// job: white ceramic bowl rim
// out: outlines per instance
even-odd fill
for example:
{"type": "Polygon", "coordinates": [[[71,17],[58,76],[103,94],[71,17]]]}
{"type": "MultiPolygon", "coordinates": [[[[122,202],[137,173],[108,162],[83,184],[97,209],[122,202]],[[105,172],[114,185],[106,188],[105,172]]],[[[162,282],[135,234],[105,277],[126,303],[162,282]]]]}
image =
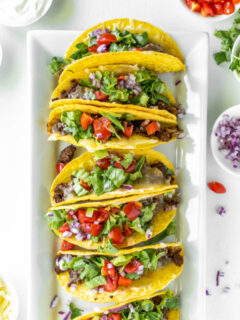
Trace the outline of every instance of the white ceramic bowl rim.
{"type": "Polygon", "coordinates": [[[219,116],[216,120],[213,126],[211,134],[211,148],[213,156],[218,164],[227,172],[237,176],[240,176],[240,168],[233,168],[232,162],[228,159],[225,158],[225,154],[223,151],[219,151],[218,148],[218,143],[217,138],[215,135],[219,122],[221,121],[224,115],[228,115],[231,117],[236,117],[240,118],[240,104],[236,105],[229,108],[219,115],[219,116]]]}

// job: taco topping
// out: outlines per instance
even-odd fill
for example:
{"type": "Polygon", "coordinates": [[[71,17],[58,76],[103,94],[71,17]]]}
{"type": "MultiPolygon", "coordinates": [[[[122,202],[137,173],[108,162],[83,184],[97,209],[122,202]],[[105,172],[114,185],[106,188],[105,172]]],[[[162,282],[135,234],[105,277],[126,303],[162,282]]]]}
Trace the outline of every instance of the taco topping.
{"type": "Polygon", "coordinates": [[[173,295],[169,290],[163,294],[165,295],[158,295],[154,297],[147,299],[136,301],[134,301],[125,305],[106,311],[102,314],[97,314],[93,317],[92,317],[87,320],[104,320],[138,319],[145,319],[149,320],[151,319],[164,320],[168,320],[168,312],[170,309],[177,310],[179,309],[179,304],[178,297],[173,295]]]}
{"type": "MultiPolygon", "coordinates": [[[[158,44],[150,42],[149,37],[147,32],[139,33],[132,33],[126,30],[121,32],[117,28],[111,31],[108,29],[99,29],[92,31],[89,35],[89,39],[88,44],[83,43],[85,42],[80,42],[75,45],[76,51],[69,57],[73,60],[77,60],[93,54],[103,53],[108,52],[118,52],[134,50],[143,51],[147,51],[164,52],[163,48],[158,44]]],[[[59,72],[65,65],[71,63],[71,59],[64,59],[60,57],[53,57],[50,64],[47,65],[52,74],[59,72]]]]}
{"type": "Polygon", "coordinates": [[[82,168],[72,172],[71,177],[71,181],[67,183],[62,183],[57,185],[54,190],[54,199],[56,203],[61,202],[72,196],[76,196],[80,197],[92,193],[99,195],[121,188],[132,189],[135,182],[140,183],[147,180],[149,184],[150,182],[159,184],[163,183],[169,185],[173,182],[175,173],[167,167],[161,162],[156,163],[151,165],[147,165],[145,156],[143,156],[137,161],[132,153],[128,153],[123,156],[120,156],[116,153],[114,154],[104,150],[94,152],[94,159],[96,163],[92,171],[88,171],[82,168]]]}
{"type": "Polygon", "coordinates": [[[160,195],[143,200],[130,202],[123,204],[114,206],[110,205],[105,207],[97,207],[79,208],[78,210],[56,209],[49,211],[46,216],[50,227],[58,231],[66,238],[74,237],[77,241],[83,241],[89,239],[95,242],[99,242],[101,240],[111,239],[113,244],[120,244],[124,242],[125,238],[131,235],[135,232],[145,235],[148,240],[148,235],[151,230],[152,221],[155,215],[161,210],[167,211],[175,209],[179,203],[179,199],[178,195],[171,193],[165,193],[167,194],[160,195]]]}
{"type": "Polygon", "coordinates": [[[135,134],[148,137],[157,137],[159,140],[167,142],[179,136],[181,137],[182,132],[177,125],[151,120],[134,120],[134,115],[128,113],[124,114],[109,113],[93,114],[82,112],[78,110],[72,111],[63,111],[59,120],[52,125],[51,132],[54,133],[58,133],[62,135],[72,135],[77,143],[81,139],[94,139],[98,142],[105,143],[113,138],[121,139],[122,137],[131,138],[131,136],[135,134]]]}
{"type": "Polygon", "coordinates": [[[183,263],[183,257],[181,254],[182,249],[178,247],[165,247],[167,248],[155,249],[146,249],[117,256],[98,255],[84,256],[75,256],[68,254],[61,254],[57,256],[56,261],[55,270],[57,274],[67,271],[69,275],[69,279],[68,288],[80,284],[84,284],[89,289],[94,289],[98,292],[113,292],[120,286],[131,286],[133,281],[139,279],[148,272],[161,268],[172,261],[176,265],[180,267],[183,263]]]}
{"type": "Polygon", "coordinates": [[[144,107],[163,109],[168,111],[176,115],[178,114],[178,108],[172,105],[171,101],[167,96],[169,90],[164,82],[160,79],[159,75],[145,68],[141,68],[139,71],[117,75],[113,72],[107,71],[103,72],[97,71],[90,73],[88,78],[70,80],[71,84],[68,90],[62,90],[60,96],[53,100],[64,99],[78,99],[98,101],[105,101],[124,104],[138,105],[144,107]]]}

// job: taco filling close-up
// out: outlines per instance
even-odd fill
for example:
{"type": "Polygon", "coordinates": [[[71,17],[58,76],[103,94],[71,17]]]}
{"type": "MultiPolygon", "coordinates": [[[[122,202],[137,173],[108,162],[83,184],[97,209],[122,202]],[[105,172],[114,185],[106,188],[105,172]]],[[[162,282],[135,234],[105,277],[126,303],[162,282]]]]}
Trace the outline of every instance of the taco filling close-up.
{"type": "MultiPolygon", "coordinates": [[[[58,95],[54,94],[52,98],[52,102],[57,100],[66,99],[77,99],[90,101],[105,102],[120,104],[135,105],[147,108],[167,111],[171,114],[176,116],[179,111],[178,107],[174,104],[175,102],[170,93],[169,89],[164,82],[160,79],[160,75],[145,68],[142,68],[137,71],[117,73],[109,71],[102,71],[98,70],[89,74],[84,78],[79,79],[72,76],[71,79],[64,80],[69,83],[68,87],[61,90],[58,95]]],[[[111,66],[107,69],[111,70],[111,66]]]]}
{"type": "Polygon", "coordinates": [[[165,143],[176,138],[181,138],[182,132],[174,120],[162,117],[152,114],[148,114],[134,110],[128,110],[128,114],[125,109],[112,109],[89,106],[78,104],[80,105],[70,105],[56,108],[51,112],[47,128],[51,140],[62,140],[80,146],[88,147],[93,149],[118,148],[149,148],[161,143],[165,143]]]}
{"type": "Polygon", "coordinates": [[[141,299],[135,300],[132,299],[120,304],[102,309],[80,317],[75,320],[124,320],[128,319],[141,320],[139,319],[148,320],[179,320],[179,301],[178,297],[174,293],[169,290],[166,291],[156,293],[149,295],[144,295],[141,299]]]}
{"type": "MultiPolygon", "coordinates": [[[[163,157],[161,154],[153,150],[148,150],[146,157],[143,150],[136,151],[133,153],[119,150],[115,153],[104,150],[99,150],[92,154],[86,153],[66,165],[57,177],[54,182],[51,189],[51,193],[53,197],[53,204],[58,203],[62,203],[75,202],[81,200],[98,200],[121,196],[141,193],[147,188],[153,192],[163,188],[170,189],[171,185],[175,185],[175,177],[174,168],[170,168],[161,161],[163,159],[153,159],[153,157],[163,157]],[[115,192],[113,190],[120,190],[115,192]]],[[[167,160],[164,156],[163,160],[167,160]]]]}
{"type": "MultiPolygon", "coordinates": [[[[105,302],[109,301],[107,297],[111,298],[111,293],[115,293],[116,302],[122,299],[121,295],[118,295],[118,291],[124,291],[128,292],[129,288],[133,289],[141,285],[144,281],[152,282],[156,285],[158,281],[171,281],[176,273],[180,273],[184,262],[183,255],[183,250],[181,244],[174,244],[162,245],[160,244],[152,246],[118,251],[117,255],[108,255],[108,254],[86,251],[78,251],[62,252],[58,253],[55,263],[55,270],[61,283],[61,276],[67,277],[67,284],[65,281],[64,285],[74,295],[82,294],[86,291],[91,292],[93,298],[95,294],[100,300],[102,294],[107,293],[107,295],[103,295],[102,298],[107,298],[105,302]],[[166,277],[165,273],[170,267],[174,274],[170,274],[166,277]],[[158,275],[160,278],[154,279],[154,275],[158,275]],[[165,274],[162,280],[161,274],[165,274]]],[[[136,289],[136,294],[140,295],[140,289],[138,294],[136,289]]]]}
{"type": "Polygon", "coordinates": [[[46,215],[50,228],[54,230],[60,237],[79,246],[88,247],[92,249],[98,248],[99,244],[106,244],[109,238],[114,246],[129,246],[145,240],[149,239],[165,229],[174,216],[175,212],[180,200],[178,195],[172,192],[156,195],[133,201],[123,199],[118,201],[110,202],[109,200],[109,205],[103,206],[92,206],[84,207],[84,205],[76,205],[71,209],[67,207],[61,208],[52,208],[46,215]]]}

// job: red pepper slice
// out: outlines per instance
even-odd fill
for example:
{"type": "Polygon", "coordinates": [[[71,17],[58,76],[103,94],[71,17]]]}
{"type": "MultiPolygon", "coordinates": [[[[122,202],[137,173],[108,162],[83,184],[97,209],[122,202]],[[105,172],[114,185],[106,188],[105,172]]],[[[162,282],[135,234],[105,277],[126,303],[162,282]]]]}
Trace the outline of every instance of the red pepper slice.
{"type": "Polygon", "coordinates": [[[99,38],[97,42],[98,47],[99,46],[103,44],[105,44],[107,46],[113,42],[117,42],[117,40],[116,36],[110,33],[106,33],[102,34],[99,38]]]}
{"type": "Polygon", "coordinates": [[[94,119],[87,114],[88,113],[83,112],[81,116],[81,126],[82,126],[84,130],[88,130],[87,129],[89,125],[90,124],[92,123],[94,119]]]}
{"type": "Polygon", "coordinates": [[[121,277],[120,275],[118,282],[118,285],[121,286],[130,286],[132,284],[132,280],[125,277],[121,277]]]}
{"type": "Polygon", "coordinates": [[[131,221],[135,220],[139,215],[140,217],[141,212],[142,204],[138,202],[130,202],[126,205],[125,206],[123,210],[126,215],[131,221]]]}
{"type": "Polygon", "coordinates": [[[148,135],[151,135],[155,133],[159,128],[158,123],[157,125],[156,121],[152,121],[152,122],[148,124],[145,128],[147,132],[148,135]]]}
{"type": "Polygon", "coordinates": [[[60,248],[61,251],[65,251],[72,250],[75,246],[74,244],[67,242],[69,241],[63,240],[60,248]]]}
{"type": "Polygon", "coordinates": [[[124,271],[129,274],[131,274],[137,271],[140,266],[142,265],[138,260],[134,259],[132,259],[131,262],[124,267],[124,271]]]}
{"type": "Polygon", "coordinates": [[[56,166],[57,174],[59,174],[63,169],[66,165],[65,163],[57,162],[56,166]]]}
{"type": "Polygon", "coordinates": [[[208,185],[209,188],[214,192],[219,194],[224,193],[226,193],[226,189],[223,184],[222,184],[218,182],[212,181],[214,182],[209,182],[208,185]]]}
{"type": "Polygon", "coordinates": [[[128,127],[127,124],[129,123],[126,121],[122,122],[124,123],[124,130],[123,135],[127,137],[128,138],[130,138],[132,135],[134,126],[132,125],[128,127]]]}

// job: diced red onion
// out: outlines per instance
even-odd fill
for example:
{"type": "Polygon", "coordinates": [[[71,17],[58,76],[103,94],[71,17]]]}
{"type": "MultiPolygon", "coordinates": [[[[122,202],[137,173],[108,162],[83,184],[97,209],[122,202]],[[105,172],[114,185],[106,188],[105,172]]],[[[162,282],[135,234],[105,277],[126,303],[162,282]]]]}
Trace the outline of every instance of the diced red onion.
{"type": "Polygon", "coordinates": [[[210,290],[206,290],[206,295],[209,296],[211,295],[209,291],[210,290]]]}
{"type": "Polygon", "coordinates": [[[217,213],[221,216],[223,216],[226,212],[225,208],[222,206],[217,209],[217,213]]]}
{"type": "Polygon", "coordinates": [[[123,271],[120,271],[119,273],[121,277],[125,277],[126,275],[127,274],[123,271]]]}
{"type": "Polygon", "coordinates": [[[110,310],[111,313],[116,313],[120,311],[128,308],[130,306],[128,304],[117,308],[115,308],[110,310]]]}
{"type": "Polygon", "coordinates": [[[77,221],[75,221],[70,224],[70,229],[73,228],[77,228],[77,230],[80,226],[80,223],[77,221]]]}
{"type": "Polygon", "coordinates": [[[152,231],[148,228],[146,231],[146,238],[148,239],[152,237],[152,231]]]}
{"type": "Polygon", "coordinates": [[[216,285],[218,288],[220,281],[220,277],[224,277],[224,272],[218,271],[217,270],[216,281],[216,285]]]}
{"type": "Polygon", "coordinates": [[[134,188],[130,185],[123,184],[122,187],[122,188],[126,189],[131,190],[134,188]]]}
{"type": "Polygon", "coordinates": [[[99,293],[98,292],[98,290],[97,289],[93,289],[91,290],[93,294],[99,293]]]}
{"type": "Polygon", "coordinates": [[[78,233],[77,235],[76,233],[75,239],[79,241],[83,241],[87,239],[87,235],[86,234],[78,233]]]}
{"type": "Polygon", "coordinates": [[[113,268],[113,264],[112,263],[108,263],[107,265],[107,269],[109,269],[113,268]]]}
{"type": "Polygon", "coordinates": [[[72,313],[70,310],[63,319],[64,320],[69,320],[72,313]]]}
{"type": "Polygon", "coordinates": [[[176,86],[180,84],[180,83],[183,81],[179,80],[175,83],[176,86]]]}
{"type": "Polygon", "coordinates": [[[55,295],[52,300],[50,304],[50,308],[54,308],[58,305],[59,301],[59,299],[58,295],[55,295]]]}
{"type": "Polygon", "coordinates": [[[102,138],[102,133],[96,133],[96,137],[98,138],[102,138]]]}
{"type": "Polygon", "coordinates": [[[144,266],[143,265],[139,266],[139,267],[137,271],[138,276],[139,275],[142,275],[144,271],[144,266]]]}
{"type": "Polygon", "coordinates": [[[91,238],[91,234],[87,234],[87,239],[90,239],[91,238]]]}
{"type": "Polygon", "coordinates": [[[72,232],[66,231],[65,232],[64,231],[62,235],[64,238],[68,238],[72,236],[72,232]]]}
{"type": "Polygon", "coordinates": [[[234,168],[239,168],[240,166],[240,117],[239,119],[235,118],[230,118],[230,116],[228,115],[224,115],[219,123],[217,128],[215,132],[215,136],[217,137],[218,145],[218,149],[224,151],[225,153],[225,157],[231,161],[234,168]]]}
{"type": "Polygon", "coordinates": [[[105,315],[103,315],[101,319],[102,320],[107,320],[109,318],[105,315]]]}
{"type": "Polygon", "coordinates": [[[110,183],[108,182],[104,184],[104,189],[106,189],[110,187],[110,183]]]}
{"type": "Polygon", "coordinates": [[[49,217],[54,215],[50,212],[48,212],[47,215],[49,217]]]}
{"type": "Polygon", "coordinates": [[[105,292],[104,291],[104,288],[100,287],[102,288],[99,288],[98,292],[101,293],[105,292]]]}
{"type": "Polygon", "coordinates": [[[132,304],[129,304],[128,306],[132,314],[133,312],[134,314],[135,310],[132,304]]]}
{"type": "Polygon", "coordinates": [[[98,221],[94,221],[93,225],[94,224],[100,224],[100,222],[98,221]]]}
{"type": "Polygon", "coordinates": [[[98,54],[99,53],[102,53],[107,51],[107,46],[105,44],[101,44],[97,49],[98,54]]]}
{"type": "Polygon", "coordinates": [[[77,285],[75,284],[71,284],[70,287],[71,292],[72,291],[76,291],[77,287],[77,285]]]}
{"type": "Polygon", "coordinates": [[[64,311],[60,311],[59,310],[58,314],[62,315],[66,313],[64,311]]]}
{"type": "Polygon", "coordinates": [[[227,286],[223,288],[223,292],[225,293],[229,293],[229,292],[231,288],[227,286]]]}

